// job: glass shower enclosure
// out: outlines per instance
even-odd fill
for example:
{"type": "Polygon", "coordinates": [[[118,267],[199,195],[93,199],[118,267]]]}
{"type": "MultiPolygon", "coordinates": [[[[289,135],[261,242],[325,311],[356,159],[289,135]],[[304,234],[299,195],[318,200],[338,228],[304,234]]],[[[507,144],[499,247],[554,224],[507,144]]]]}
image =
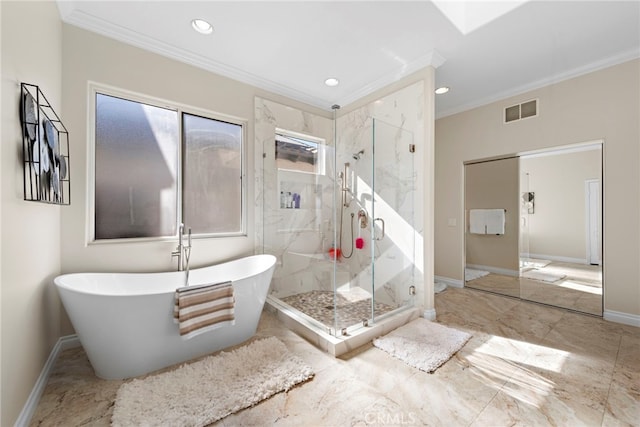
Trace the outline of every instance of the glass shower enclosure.
{"type": "Polygon", "coordinates": [[[272,142],[264,140],[262,196],[262,250],[279,258],[268,298],[278,306],[293,312],[309,326],[336,337],[348,335],[360,328],[370,326],[403,309],[414,306],[416,258],[415,199],[417,180],[414,165],[413,133],[370,117],[363,118],[356,127],[352,121],[336,119],[334,115],[332,137],[322,139],[314,135],[277,128],[272,142]]]}

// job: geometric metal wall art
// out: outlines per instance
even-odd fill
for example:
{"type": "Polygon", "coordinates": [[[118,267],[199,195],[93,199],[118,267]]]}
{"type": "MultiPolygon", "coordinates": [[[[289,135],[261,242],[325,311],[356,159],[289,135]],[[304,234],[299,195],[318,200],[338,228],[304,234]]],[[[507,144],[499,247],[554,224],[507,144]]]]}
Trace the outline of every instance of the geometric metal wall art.
{"type": "Polygon", "coordinates": [[[41,202],[51,204],[70,205],[70,175],[68,131],[37,85],[21,83],[20,117],[22,130],[24,177],[24,200],[41,202]]]}

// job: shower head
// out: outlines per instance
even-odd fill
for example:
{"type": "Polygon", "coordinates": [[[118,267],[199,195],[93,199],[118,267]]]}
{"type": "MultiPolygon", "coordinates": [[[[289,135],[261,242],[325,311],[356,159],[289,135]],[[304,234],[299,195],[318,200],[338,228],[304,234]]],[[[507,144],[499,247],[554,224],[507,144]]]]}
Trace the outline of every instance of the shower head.
{"type": "Polygon", "coordinates": [[[358,152],[353,154],[352,157],[355,160],[360,160],[361,157],[364,153],[364,149],[363,149],[359,151],[358,152]]]}

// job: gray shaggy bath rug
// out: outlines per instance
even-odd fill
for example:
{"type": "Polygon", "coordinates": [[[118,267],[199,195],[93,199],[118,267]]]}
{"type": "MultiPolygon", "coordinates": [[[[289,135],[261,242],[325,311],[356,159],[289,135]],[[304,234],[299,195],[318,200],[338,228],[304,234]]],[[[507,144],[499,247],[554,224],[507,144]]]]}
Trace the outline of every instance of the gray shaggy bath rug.
{"type": "Polygon", "coordinates": [[[375,339],[372,344],[409,365],[429,373],[434,371],[452,357],[456,352],[462,348],[471,337],[469,333],[457,330],[422,318],[418,318],[382,337],[375,339]]]}
{"type": "Polygon", "coordinates": [[[299,358],[288,351],[285,345],[275,337],[255,341],[245,346],[181,366],[177,369],[124,383],[118,390],[112,417],[112,426],[185,426],[196,427],[208,425],[231,414],[254,405],[282,391],[287,391],[297,384],[314,377],[314,371],[299,358]]]}

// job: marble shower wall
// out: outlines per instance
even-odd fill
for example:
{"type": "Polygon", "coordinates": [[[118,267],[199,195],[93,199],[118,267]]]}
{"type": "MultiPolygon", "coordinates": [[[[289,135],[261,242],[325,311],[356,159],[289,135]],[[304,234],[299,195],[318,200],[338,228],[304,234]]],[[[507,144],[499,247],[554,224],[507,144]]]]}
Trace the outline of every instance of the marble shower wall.
{"type": "Polygon", "coordinates": [[[351,234],[351,213],[353,213],[353,238],[363,237],[364,249],[354,248],[351,258],[338,261],[336,272],[336,287],[346,290],[357,285],[370,293],[372,276],[371,257],[375,257],[375,300],[396,307],[411,302],[408,289],[411,284],[421,289],[424,283],[421,270],[422,249],[423,200],[419,185],[423,182],[420,151],[424,145],[424,84],[418,82],[337,118],[337,144],[333,140],[333,120],[318,116],[284,105],[256,97],[255,101],[256,183],[256,252],[272,253],[278,257],[278,267],[275,272],[271,290],[272,295],[280,298],[312,290],[332,290],[333,264],[327,253],[332,245],[338,246],[340,239],[334,235],[340,228],[340,193],[334,194],[337,175],[349,163],[346,182],[351,191],[347,198],[349,206],[343,208],[342,253],[348,255],[354,243],[351,234]],[[275,149],[276,130],[283,130],[323,140],[326,162],[318,175],[283,171],[276,168],[275,149]],[[298,182],[303,186],[314,189],[314,202],[297,209],[281,209],[279,195],[285,182],[298,182]],[[384,218],[386,236],[380,240],[371,240],[375,236],[381,236],[381,222],[373,222],[374,217],[384,218]],[[368,225],[360,229],[357,212],[361,209],[366,212],[368,225]],[[409,144],[416,144],[416,154],[409,152],[409,144]],[[363,149],[359,161],[352,157],[363,149]],[[336,163],[332,159],[337,145],[336,163]],[[376,192],[372,192],[374,173],[376,192]],[[420,260],[417,267],[414,260],[420,260]]]}
{"type": "Polygon", "coordinates": [[[333,193],[335,182],[333,130],[333,120],[264,99],[255,97],[255,136],[256,194],[254,203],[256,211],[256,252],[270,253],[278,257],[278,265],[274,273],[271,289],[271,294],[279,298],[313,290],[332,290],[332,262],[324,255],[333,241],[334,206],[333,193]],[[279,170],[276,166],[275,136],[277,131],[291,132],[318,142],[318,155],[324,157],[322,169],[316,174],[279,170]],[[280,208],[280,191],[298,191],[302,196],[299,209],[280,208]]]}
{"type": "Polygon", "coordinates": [[[407,87],[338,118],[337,123],[337,170],[343,170],[345,161],[349,163],[347,182],[354,194],[348,208],[344,208],[343,219],[343,252],[349,254],[351,237],[350,224],[350,214],[355,213],[354,228],[355,237],[363,237],[365,241],[363,250],[355,249],[351,259],[343,259],[352,275],[352,284],[369,291],[374,274],[375,301],[398,307],[411,302],[409,286],[423,287],[422,256],[423,194],[420,190],[423,181],[422,173],[421,150],[424,146],[424,84],[420,82],[407,87]],[[364,208],[369,219],[366,229],[359,228],[357,211],[364,208]],[[379,240],[374,237],[382,237],[381,220],[374,223],[373,218],[382,218],[385,223],[385,237],[379,240]],[[353,154],[364,151],[359,160],[353,160],[353,154]],[[411,143],[416,145],[415,154],[408,151],[411,143]],[[375,261],[372,272],[372,256],[375,261]]]}

